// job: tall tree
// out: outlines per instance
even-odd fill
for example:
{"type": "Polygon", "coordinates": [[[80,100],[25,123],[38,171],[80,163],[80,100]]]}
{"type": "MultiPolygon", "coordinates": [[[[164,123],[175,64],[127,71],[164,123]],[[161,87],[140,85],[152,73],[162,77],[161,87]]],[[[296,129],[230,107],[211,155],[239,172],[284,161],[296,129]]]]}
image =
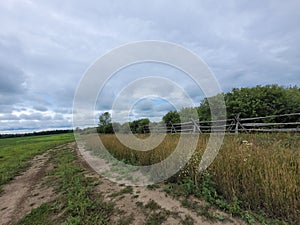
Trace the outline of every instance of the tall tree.
{"type": "MultiPolygon", "coordinates": [[[[289,113],[300,112],[300,89],[297,87],[282,87],[277,85],[273,85],[259,86],[249,88],[234,88],[229,92],[223,95],[226,103],[227,118],[232,118],[239,113],[241,118],[257,117],[261,116],[274,115],[285,114],[289,113]]],[[[208,104],[208,100],[206,97],[201,103],[197,110],[198,110],[199,118],[201,120],[211,120],[210,105],[208,104]]],[[[284,118],[269,118],[262,121],[263,122],[280,122],[292,119],[291,118],[284,118]]],[[[214,107],[214,111],[217,112],[218,102],[216,96],[210,97],[212,103],[211,107],[214,107]]]]}
{"type": "Polygon", "coordinates": [[[174,123],[180,123],[181,121],[180,122],[180,117],[179,113],[175,110],[176,111],[171,111],[167,113],[167,114],[162,117],[164,118],[162,118],[166,125],[169,126],[173,124],[174,123]]]}
{"type": "Polygon", "coordinates": [[[114,133],[113,127],[111,121],[111,116],[109,112],[106,112],[102,114],[99,117],[99,121],[97,131],[100,133],[114,133]]]}

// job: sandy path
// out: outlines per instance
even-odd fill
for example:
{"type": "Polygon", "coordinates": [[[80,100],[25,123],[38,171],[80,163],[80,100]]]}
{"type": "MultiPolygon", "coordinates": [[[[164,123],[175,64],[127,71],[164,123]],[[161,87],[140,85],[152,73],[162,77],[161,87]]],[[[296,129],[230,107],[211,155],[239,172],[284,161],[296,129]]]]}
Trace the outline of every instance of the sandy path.
{"type": "MultiPolygon", "coordinates": [[[[78,156],[81,160],[82,166],[91,172],[85,175],[88,176],[97,177],[101,180],[101,184],[97,187],[98,191],[104,193],[105,199],[107,201],[111,201],[115,203],[118,210],[125,211],[125,216],[132,216],[134,219],[131,224],[138,225],[144,224],[147,217],[141,208],[135,203],[142,202],[144,206],[151,200],[155,201],[161,208],[179,216],[173,217],[169,216],[167,220],[163,224],[168,225],[181,224],[180,222],[188,215],[193,218],[194,224],[205,225],[218,224],[222,225],[237,224],[247,224],[239,218],[234,218],[230,215],[217,211],[226,217],[228,217],[230,221],[215,221],[213,222],[204,217],[196,215],[198,214],[182,206],[180,201],[168,195],[160,188],[153,190],[151,190],[144,186],[132,186],[133,192],[114,198],[109,196],[113,193],[118,192],[125,188],[125,186],[121,186],[118,184],[108,179],[104,178],[100,175],[95,172],[93,168],[97,168],[97,161],[101,164],[99,167],[103,167],[102,162],[97,160],[97,157],[93,156],[90,151],[82,149],[80,151],[76,148],[78,156]],[[92,166],[84,160],[86,159],[90,162],[92,166]]],[[[200,206],[206,204],[200,200],[196,200],[200,206]]],[[[116,216],[113,221],[117,221],[121,216],[116,216]]]]}
{"type": "Polygon", "coordinates": [[[45,152],[44,154],[36,156],[30,161],[31,165],[27,170],[20,175],[16,177],[9,183],[3,186],[3,192],[1,193],[0,200],[1,205],[0,208],[0,225],[12,224],[16,222],[26,214],[43,203],[48,201],[52,199],[53,195],[52,189],[42,184],[46,173],[50,171],[52,168],[51,164],[48,163],[49,156],[45,152]]]}

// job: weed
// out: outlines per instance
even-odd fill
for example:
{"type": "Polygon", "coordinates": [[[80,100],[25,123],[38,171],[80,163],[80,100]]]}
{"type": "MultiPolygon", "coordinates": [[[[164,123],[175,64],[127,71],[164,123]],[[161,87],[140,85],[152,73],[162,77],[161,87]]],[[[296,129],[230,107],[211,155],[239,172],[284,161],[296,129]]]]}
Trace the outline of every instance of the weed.
{"type": "Polygon", "coordinates": [[[42,224],[47,225],[52,224],[52,222],[49,216],[50,214],[51,216],[52,210],[51,205],[48,203],[43,203],[37,208],[33,209],[30,213],[20,220],[17,224],[20,225],[27,225],[25,224],[32,225],[40,225],[42,224]]]}
{"type": "Polygon", "coordinates": [[[252,215],[248,213],[244,213],[242,216],[242,218],[250,224],[253,225],[251,224],[255,224],[255,220],[252,215]]]}
{"type": "Polygon", "coordinates": [[[146,220],[145,225],[156,225],[161,224],[165,221],[166,221],[169,215],[169,213],[164,211],[161,211],[156,213],[150,214],[150,215],[146,220]]]}
{"type": "Polygon", "coordinates": [[[143,207],[143,203],[138,201],[135,203],[138,207],[143,207]]]}
{"type": "Polygon", "coordinates": [[[108,196],[111,197],[116,197],[121,195],[130,193],[130,195],[133,191],[132,187],[128,186],[118,192],[113,193],[108,196]]]}
{"type": "Polygon", "coordinates": [[[137,198],[140,196],[138,195],[134,195],[130,198],[134,198],[132,199],[137,198]]]}
{"type": "Polygon", "coordinates": [[[185,215],[185,218],[179,222],[183,225],[193,225],[195,221],[194,220],[190,215],[185,215]]]}
{"type": "Polygon", "coordinates": [[[156,189],[160,187],[158,184],[150,184],[152,185],[147,185],[147,189],[152,190],[156,189]]]}
{"type": "Polygon", "coordinates": [[[162,208],[161,207],[161,206],[157,204],[154,200],[150,199],[146,205],[145,206],[146,209],[155,210],[162,208]]]}
{"type": "Polygon", "coordinates": [[[129,216],[121,216],[119,220],[118,219],[117,224],[122,225],[129,225],[133,223],[134,219],[134,214],[130,214],[129,216]]]}

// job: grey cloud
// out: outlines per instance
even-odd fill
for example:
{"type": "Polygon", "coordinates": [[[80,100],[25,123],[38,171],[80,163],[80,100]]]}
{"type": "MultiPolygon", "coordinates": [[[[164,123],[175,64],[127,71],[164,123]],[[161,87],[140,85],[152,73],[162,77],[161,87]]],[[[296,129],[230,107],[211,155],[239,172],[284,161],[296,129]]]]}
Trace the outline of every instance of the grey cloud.
{"type": "Polygon", "coordinates": [[[48,110],[47,107],[46,107],[42,105],[37,105],[32,108],[38,111],[44,112],[48,110]]]}
{"type": "Polygon", "coordinates": [[[20,118],[15,115],[8,113],[6,114],[5,114],[2,116],[0,116],[0,121],[3,120],[20,120],[18,119],[20,118]]]}
{"type": "Polygon", "coordinates": [[[4,95],[8,95],[13,94],[11,95],[22,93],[26,90],[26,77],[23,71],[12,65],[6,65],[2,63],[0,63],[0,94],[4,95]]]}
{"type": "Polygon", "coordinates": [[[139,111],[150,111],[150,113],[153,109],[153,102],[151,100],[147,99],[143,100],[142,98],[142,100],[136,103],[133,107],[134,110],[139,111]]]}
{"type": "Polygon", "coordinates": [[[46,116],[41,113],[31,113],[29,114],[20,114],[19,119],[28,120],[50,120],[53,119],[49,116],[46,116]]]}
{"type": "MultiPolygon", "coordinates": [[[[8,1],[1,3],[0,10],[0,113],[12,119],[11,111],[21,109],[34,109],[41,113],[51,110],[58,114],[50,121],[45,121],[43,114],[23,115],[23,122],[18,121],[12,124],[1,124],[1,130],[26,127],[39,129],[70,124],[66,118],[72,111],[73,96],[79,81],[84,72],[95,59],[118,45],[145,39],[155,39],[174,42],[190,49],[205,60],[215,74],[223,90],[228,91],[234,87],[253,86],[258,84],[275,83],[282,85],[299,85],[300,61],[300,27],[298,26],[300,5],[299,1],[239,1],[235,0],[223,2],[217,1],[202,1],[192,0],[187,2],[154,0],[150,2],[140,1],[91,1],[87,3],[79,0],[60,2],[59,0],[38,2],[32,1],[12,2],[8,1]],[[34,117],[40,121],[32,121],[34,117]]],[[[96,109],[109,111],[117,93],[130,82],[143,76],[164,76],[184,88],[198,106],[203,95],[192,84],[190,79],[174,69],[150,65],[134,65],[134,69],[126,69],[110,81],[97,105],[96,109]]],[[[152,110],[149,104],[144,103],[136,108],[140,116],[148,114],[149,118],[172,109],[168,104],[153,105],[152,110]]],[[[153,92],[184,104],[174,90],[168,86],[158,83],[155,87],[146,89],[144,93],[153,92]]],[[[118,106],[121,111],[131,102],[135,102],[133,89],[118,106]]],[[[138,94],[144,94],[142,89],[138,94]]]]}

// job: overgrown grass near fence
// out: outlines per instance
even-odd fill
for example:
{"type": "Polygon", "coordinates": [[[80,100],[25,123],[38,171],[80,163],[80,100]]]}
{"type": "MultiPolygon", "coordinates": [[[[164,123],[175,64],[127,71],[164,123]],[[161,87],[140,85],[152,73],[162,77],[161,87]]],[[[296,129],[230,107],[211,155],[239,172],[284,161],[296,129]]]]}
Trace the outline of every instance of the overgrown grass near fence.
{"type": "Polygon", "coordinates": [[[300,148],[300,135],[280,134],[257,134],[255,135],[243,135],[236,137],[229,137],[225,138],[224,145],[216,159],[209,170],[213,178],[217,185],[218,191],[228,199],[232,200],[237,197],[244,207],[256,210],[262,210],[271,216],[284,219],[288,221],[299,221],[300,205],[300,170],[300,148]]]}
{"type": "MultiPolygon", "coordinates": [[[[209,168],[202,175],[198,171],[198,166],[209,138],[209,134],[200,134],[200,136],[197,148],[189,162],[182,170],[171,178],[168,182],[181,182],[185,179],[191,179],[201,188],[201,182],[203,185],[203,177],[209,174],[216,186],[216,191],[228,201],[239,201],[239,203],[245,210],[250,209],[265,214],[270,217],[277,218],[287,221],[293,224],[299,224],[300,206],[300,139],[300,134],[274,134],[262,133],[260,134],[245,134],[235,135],[229,134],[225,136],[224,142],[216,158],[209,168]]],[[[133,151],[122,145],[118,140],[115,135],[102,135],[100,136],[103,143],[116,158],[128,161],[133,164],[148,165],[158,162],[169,156],[177,145],[179,139],[179,135],[167,135],[162,143],[155,149],[147,152],[133,151]]]]}

